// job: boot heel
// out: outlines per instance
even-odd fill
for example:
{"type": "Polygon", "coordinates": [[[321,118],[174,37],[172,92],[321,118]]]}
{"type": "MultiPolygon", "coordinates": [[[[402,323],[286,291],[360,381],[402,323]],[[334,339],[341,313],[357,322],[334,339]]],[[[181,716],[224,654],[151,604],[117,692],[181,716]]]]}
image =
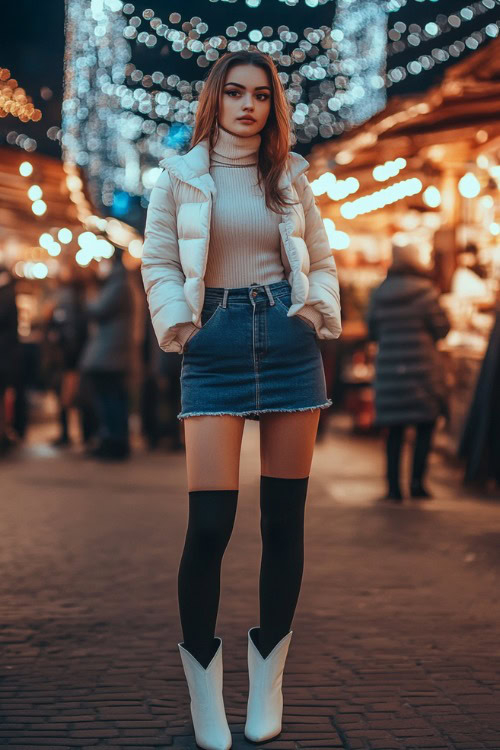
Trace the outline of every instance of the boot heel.
{"type": "Polygon", "coordinates": [[[219,643],[218,649],[207,668],[203,668],[196,658],[180,642],[178,645],[191,700],[190,708],[197,746],[203,750],[230,750],[232,746],[232,738],[226,717],[223,699],[223,677],[222,638],[215,638],[219,643]]]}

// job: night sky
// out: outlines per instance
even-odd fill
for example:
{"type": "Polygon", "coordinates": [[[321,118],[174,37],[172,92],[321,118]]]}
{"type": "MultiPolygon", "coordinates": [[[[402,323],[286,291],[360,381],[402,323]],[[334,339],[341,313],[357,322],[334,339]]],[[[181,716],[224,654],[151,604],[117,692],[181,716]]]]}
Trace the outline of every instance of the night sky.
{"type": "MultiPolygon", "coordinates": [[[[60,0],[44,3],[39,0],[8,0],[2,4],[2,40],[0,66],[9,68],[12,75],[33,99],[34,105],[42,110],[43,116],[39,123],[23,123],[10,115],[0,120],[0,143],[4,143],[8,131],[24,133],[38,140],[37,151],[60,155],[60,145],[46,137],[47,128],[61,123],[61,105],[63,89],[64,29],[64,2],[60,0]],[[47,87],[53,91],[52,99],[44,100],[41,94],[42,87],[47,87]]],[[[209,24],[209,33],[223,33],[227,26],[239,20],[247,22],[250,28],[258,28],[268,23],[274,28],[285,23],[296,32],[307,26],[331,25],[335,7],[333,1],[311,10],[301,1],[297,7],[290,7],[277,0],[263,0],[259,9],[249,9],[242,0],[234,3],[193,0],[188,2],[189,12],[181,12],[187,0],[148,0],[134,3],[137,16],[146,8],[151,8],[168,24],[168,14],[178,10],[186,21],[193,15],[198,15],[209,24]]],[[[159,70],[165,73],[175,73],[188,80],[205,78],[208,70],[196,65],[195,56],[190,60],[184,60],[176,53],[168,50],[167,43],[159,42],[154,51],[134,42],[132,60],[137,67],[149,72],[159,70]]],[[[419,23],[422,27],[441,13],[448,15],[459,10],[468,3],[464,0],[426,0],[422,2],[408,0],[406,7],[388,17],[390,26],[397,20],[419,23]]],[[[456,32],[441,35],[435,45],[428,44],[391,59],[391,65],[403,65],[418,54],[429,53],[433,46],[443,46],[497,18],[499,8],[475,19],[456,32]]],[[[388,92],[390,96],[425,90],[442,77],[447,64],[442,64],[416,76],[410,76],[402,83],[391,87],[388,92]]],[[[309,144],[297,144],[294,149],[306,154],[314,143],[324,140],[319,138],[309,144]]],[[[463,60],[469,51],[458,59],[463,60]]]]}

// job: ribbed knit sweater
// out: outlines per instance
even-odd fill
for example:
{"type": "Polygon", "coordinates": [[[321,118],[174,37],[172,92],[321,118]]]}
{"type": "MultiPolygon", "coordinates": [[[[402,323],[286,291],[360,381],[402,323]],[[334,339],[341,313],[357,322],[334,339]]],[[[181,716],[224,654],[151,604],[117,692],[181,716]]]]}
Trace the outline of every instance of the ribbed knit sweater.
{"type": "MultiPolygon", "coordinates": [[[[217,141],[210,153],[210,172],[217,191],[212,210],[208,257],[204,280],[206,287],[237,288],[248,286],[254,283],[259,285],[270,284],[287,278],[290,271],[289,260],[281,255],[281,240],[278,226],[283,217],[267,208],[263,188],[257,185],[257,161],[261,138],[260,133],[250,136],[238,136],[220,127],[217,141]]],[[[315,323],[320,326],[322,315],[311,305],[305,305],[297,316],[304,318],[313,328],[315,323]]],[[[177,337],[183,345],[200,328],[189,322],[180,325],[177,337]]]]}

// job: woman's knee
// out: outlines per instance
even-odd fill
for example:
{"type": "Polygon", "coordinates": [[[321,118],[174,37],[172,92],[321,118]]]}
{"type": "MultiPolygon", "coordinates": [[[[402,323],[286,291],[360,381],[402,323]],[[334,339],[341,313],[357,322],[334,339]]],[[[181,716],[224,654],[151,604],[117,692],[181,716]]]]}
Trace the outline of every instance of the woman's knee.
{"type": "Polygon", "coordinates": [[[210,558],[222,556],[232,534],[236,513],[238,497],[238,491],[232,490],[206,490],[189,492],[189,514],[186,544],[204,557],[210,558]]]}
{"type": "Polygon", "coordinates": [[[208,559],[222,556],[226,548],[231,536],[234,524],[229,521],[224,522],[215,519],[211,522],[204,521],[202,524],[196,524],[191,528],[187,538],[196,548],[199,554],[208,559]]]}

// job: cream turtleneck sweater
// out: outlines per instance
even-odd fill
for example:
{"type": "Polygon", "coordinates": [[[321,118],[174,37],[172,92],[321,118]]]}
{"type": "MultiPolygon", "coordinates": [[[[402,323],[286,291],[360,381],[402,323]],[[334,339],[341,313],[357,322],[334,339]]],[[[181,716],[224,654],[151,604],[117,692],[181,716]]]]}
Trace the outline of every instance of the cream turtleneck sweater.
{"type": "MultiPolygon", "coordinates": [[[[281,243],[278,225],[283,220],[281,215],[267,209],[263,190],[257,186],[257,161],[261,138],[260,133],[250,136],[238,136],[219,126],[218,140],[210,154],[210,173],[214,181],[217,192],[212,209],[210,237],[207,264],[204,279],[205,287],[238,288],[248,286],[254,283],[259,285],[270,284],[286,278],[290,271],[289,260],[281,255],[281,243]]],[[[306,305],[297,315],[305,319],[312,328],[315,322],[320,326],[322,315],[311,305],[306,305]]],[[[179,324],[177,339],[184,345],[199,328],[192,323],[179,324]]]]}

